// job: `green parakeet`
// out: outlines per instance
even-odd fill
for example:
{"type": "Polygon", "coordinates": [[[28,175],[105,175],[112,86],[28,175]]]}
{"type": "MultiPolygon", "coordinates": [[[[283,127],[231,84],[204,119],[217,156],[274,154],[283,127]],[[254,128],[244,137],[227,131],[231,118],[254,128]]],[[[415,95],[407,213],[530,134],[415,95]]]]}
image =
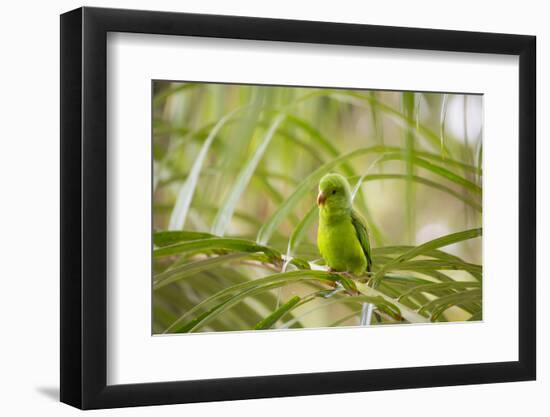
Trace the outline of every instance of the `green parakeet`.
{"type": "Polygon", "coordinates": [[[319,223],[317,239],[318,248],[327,265],[333,271],[348,272],[358,276],[371,271],[372,263],[371,252],[368,233],[365,222],[352,207],[352,203],[350,186],[346,178],[338,174],[326,174],[320,181],[317,202],[319,210],[319,223]]]}

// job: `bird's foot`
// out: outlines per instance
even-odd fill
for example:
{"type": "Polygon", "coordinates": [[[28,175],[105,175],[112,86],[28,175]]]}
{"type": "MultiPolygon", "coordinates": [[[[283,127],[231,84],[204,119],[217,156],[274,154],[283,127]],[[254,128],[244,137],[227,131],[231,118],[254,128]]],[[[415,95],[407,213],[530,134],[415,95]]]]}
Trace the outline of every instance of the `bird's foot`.
{"type": "Polygon", "coordinates": [[[354,278],[354,275],[347,271],[337,271],[330,267],[328,267],[327,270],[327,272],[346,277],[351,279],[354,278]]]}
{"type": "Polygon", "coordinates": [[[327,284],[334,288],[334,293],[344,291],[350,295],[358,295],[359,293],[355,286],[354,281],[357,280],[357,276],[352,273],[348,271],[337,271],[329,267],[327,271],[342,278],[327,284]]]}
{"type": "Polygon", "coordinates": [[[370,284],[375,274],[374,272],[365,272],[363,275],[358,278],[356,276],[357,281],[370,286],[370,284]]]}

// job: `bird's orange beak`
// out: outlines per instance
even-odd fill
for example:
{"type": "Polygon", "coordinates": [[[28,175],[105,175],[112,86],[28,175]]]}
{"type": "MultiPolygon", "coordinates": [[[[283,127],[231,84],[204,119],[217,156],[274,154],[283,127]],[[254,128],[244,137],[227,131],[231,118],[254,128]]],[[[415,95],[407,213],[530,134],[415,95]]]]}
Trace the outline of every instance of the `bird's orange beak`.
{"type": "Polygon", "coordinates": [[[322,205],[326,200],[326,195],[321,191],[320,191],[317,197],[317,203],[318,205],[322,205]]]}

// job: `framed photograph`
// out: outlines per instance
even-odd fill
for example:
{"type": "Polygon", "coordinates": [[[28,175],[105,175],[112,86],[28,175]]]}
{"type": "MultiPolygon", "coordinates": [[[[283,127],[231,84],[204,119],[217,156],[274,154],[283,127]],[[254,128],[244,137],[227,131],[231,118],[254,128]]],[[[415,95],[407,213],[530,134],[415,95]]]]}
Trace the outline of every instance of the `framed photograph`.
{"type": "Polygon", "coordinates": [[[81,8],[61,15],[61,401],[85,409],[531,380],[536,376],[535,257],[536,240],[535,145],[535,37],[529,36],[259,18],[92,8],[81,8]]]}

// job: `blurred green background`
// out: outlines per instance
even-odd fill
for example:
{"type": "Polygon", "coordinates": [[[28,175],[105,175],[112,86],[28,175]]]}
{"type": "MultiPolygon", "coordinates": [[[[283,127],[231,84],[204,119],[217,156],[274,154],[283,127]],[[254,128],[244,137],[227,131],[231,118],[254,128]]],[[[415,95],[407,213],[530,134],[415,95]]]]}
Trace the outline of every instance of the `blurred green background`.
{"type": "Polygon", "coordinates": [[[153,225],[154,231],[153,332],[220,331],[350,325],[364,324],[367,301],[374,307],[370,325],[428,321],[481,320],[482,96],[474,95],[285,87],[153,81],[153,138],[154,172],[153,225]],[[359,280],[358,296],[346,285],[337,284],[335,292],[321,271],[315,280],[306,271],[323,269],[316,245],[316,199],[318,179],[322,172],[340,172],[360,188],[353,204],[367,220],[379,278],[376,283],[359,280]],[[423,243],[447,236],[452,236],[410,258],[405,268],[395,260],[423,243]],[[277,280],[288,277],[294,280],[277,286],[277,280]],[[304,271],[303,279],[292,278],[295,272],[304,271]],[[257,279],[275,277],[264,285],[257,279]]]}

